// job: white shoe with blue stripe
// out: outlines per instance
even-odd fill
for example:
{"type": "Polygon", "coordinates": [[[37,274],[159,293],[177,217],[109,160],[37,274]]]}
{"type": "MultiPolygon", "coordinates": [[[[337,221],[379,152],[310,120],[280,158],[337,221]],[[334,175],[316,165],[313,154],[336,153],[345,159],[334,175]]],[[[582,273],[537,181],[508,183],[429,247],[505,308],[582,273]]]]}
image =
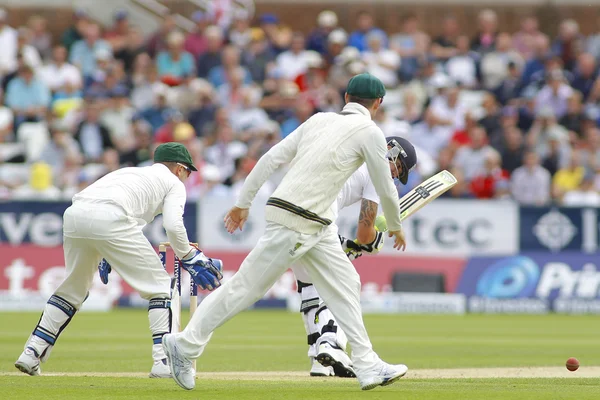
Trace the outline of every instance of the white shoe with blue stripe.
{"type": "Polygon", "coordinates": [[[183,356],[179,351],[176,343],[176,339],[173,334],[166,334],[163,336],[162,343],[163,349],[167,357],[169,365],[171,369],[171,375],[178,385],[187,390],[192,390],[195,386],[195,377],[196,373],[191,360],[183,356]]]}
{"type": "Polygon", "coordinates": [[[380,363],[377,367],[370,371],[364,372],[357,372],[357,376],[362,390],[371,390],[378,386],[386,386],[395,382],[406,374],[408,370],[407,366],[402,364],[394,365],[388,364],[380,360],[380,363]]]}
{"type": "Polygon", "coordinates": [[[18,359],[15,363],[15,367],[22,372],[32,376],[37,376],[41,375],[40,359],[33,348],[27,347],[22,353],[18,359]]]}

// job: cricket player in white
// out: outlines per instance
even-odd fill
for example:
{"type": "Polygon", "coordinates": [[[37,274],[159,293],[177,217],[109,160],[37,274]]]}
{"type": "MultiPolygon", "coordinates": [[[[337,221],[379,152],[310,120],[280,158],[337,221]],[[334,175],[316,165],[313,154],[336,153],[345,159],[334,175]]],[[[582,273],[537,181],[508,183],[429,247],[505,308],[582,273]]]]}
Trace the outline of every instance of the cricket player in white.
{"type": "Polygon", "coordinates": [[[157,254],[142,232],[143,227],[162,212],[164,220],[163,224],[174,252],[182,261],[182,265],[193,277],[195,282],[204,288],[211,290],[219,286],[221,264],[218,259],[214,262],[190,244],[183,220],[183,213],[186,200],[186,191],[183,183],[196,168],[187,149],[179,143],[165,143],[156,148],[153,166],[138,168],[123,168],[106,175],[73,197],[73,203],[64,213],[63,229],[66,278],[49,299],[38,323],[15,364],[18,369],[30,375],[40,375],[40,361],[46,361],[59,336],[79,309],[86,298],[99,262],[103,257],[127,283],[149,301],[149,319],[153,342],[153,364],[150,377],[170,377],[170,370],[161,344],[163,335],[170,331],[171,312],[170,307],[171,278],[164,268],[157,254]]]}
{"type": "MultiPolygon", "coordinates": [[[[292,268],[297,280],[298,292],[301,298],[300,309],[307,335],[307,342],[309,346],[308,354],[311,364],[310,376],[319,376],[356,377],[350,357],[346,354],[347,337],[325,304],[321,299],[301,260],[292,268]]],[[[343,248],[351,261],[361,256],[363,252],[371,254],[377,254],[384,245],[384,233],[387,228],[384,215],[377,216],[379,199],[368,172],[367,166],[363,164],[346,182],[333,206],[337,217],[337,211],[361,201],[361,206],[355,241],[339,236],[343,248]]],[[[400,137],[387,137],[388,154],[391,176],[403,184],[407,182],[409,173],[416,166],[417,158],[415,149],[409,141],[400,137]]]]}
{"type": "Polygon", "coordinates": [[[398,194],[390,175],[385,137],[372,120],[386,92],[382,82],[370,74],[362,74],[351,78],[345,96],[346,105],[341,113],[319,113],[311,117],[297,129],[267,152],[259,161],[246,180],[237,203],[225,217],[226,228],[230,233],[243,228],[253,199],[261,186],[276,169],[283,164],[290,163],[290,168],[268,202],[265,211],[267,224],[265,233],[241,265],[239,271],[220,288],[206,297],[200,304],[189,323],[181,333],[163,335],[163,346],[170,363],[174,380],[183,388],[190,390],[195,387],[195,373],[192,362],[202,354],[215,329],[258,300],[290,266],[302,260],[313,283],[346,334],[352,349],[352,360],[361,388],[365,390],[392,383],[407,373],[406,365],[391,365],[383,362],[373,350],[363,322],[360,304],[360,278],[344,252],[337,236],[337,228],[332,222],[333,215],[332,206],[347,179],[365,162],[380,199],[389,230],[389,235],[394,237],[394,249],[405,249],[405,244],[401,226],[398,194]]]}

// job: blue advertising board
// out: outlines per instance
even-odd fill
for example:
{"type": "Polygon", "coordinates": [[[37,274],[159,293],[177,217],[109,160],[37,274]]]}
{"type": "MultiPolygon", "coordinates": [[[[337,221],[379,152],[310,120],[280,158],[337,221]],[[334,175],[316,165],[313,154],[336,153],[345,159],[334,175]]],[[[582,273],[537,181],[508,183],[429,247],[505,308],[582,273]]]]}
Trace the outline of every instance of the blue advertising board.
{"type": "Polygon", "coordinates": [[[468,306],[470,312],[511,313],[542,313],[553,311],[564,313],[600,313],[600,272],[597,265],[600,261],[597,256],[574,252],[555,254],[544,252],[535,252],[506,257],[479,257],[471,258],[465,267],[456,291],[469,297],[468,306]]]}
{"type": "Polygon", "coordinates": [[[519,220],[520,230],[520,251],[549,251],[555,253],[565,251],[579,251],[587,253],[594,253],[598,251],[598,231],[599,227],[598,210],[594,208],[553,208],[521,207],[519,220]]]}
{"type": "MultiPolygon", "coordinates": [[[[40,247],[52,247],[62,245],[62,218],[65,210],[70,206],[71,202],[52,202],[29,201],[25,202],[10,202],[0,203],[0,244],[7,244],[15,246],[23,244],[33,244],[40,247]]],[[[197,242],[197,203],[188,202],[184,210],[184,223],[191,241],[197,242]]],[[[158,215],[143,231],[151,243],[155,245],[162,241],[168,241],[162,223],[162,216],[158,215]]]]}

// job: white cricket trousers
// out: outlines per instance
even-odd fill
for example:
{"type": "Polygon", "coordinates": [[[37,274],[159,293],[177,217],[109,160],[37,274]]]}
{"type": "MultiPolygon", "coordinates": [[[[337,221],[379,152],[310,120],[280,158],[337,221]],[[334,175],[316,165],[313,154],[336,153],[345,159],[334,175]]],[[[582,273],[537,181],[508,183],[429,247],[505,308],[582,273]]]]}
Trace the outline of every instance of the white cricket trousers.
{"type": "Polygon", "coordinates": [[[200,356],[212,335],[213,331],[241,311],[245,310],[263,296],[267,291],[292,264],[306,270],[318,292],[346,334],[351,345],[353,363],[358,372],[372,368],[378,363],[379,358],[374,351],[363,322],[360,301],[360,277],[342,249],[337,234],[337,228],[334,224],[324,228],[318,233],[313,235],[298,233],[276,223],[268,222],[264,233],[257,244],[243,262],[238,272],[201,302],[187,327],[180,333],[175,335],[179,349],[186,358],[195,359],[200,356]]]}
{"type": "Polygon", "coordinates": [[[143,234],[141,226],[134,218],[126,216],[123,210],[116,206],[101,204],[86,204],[76,203],[65,211],[63,227],[66,278],[54,293],[66,300],[78,310],[92,285],[94,275],[98,273],[98,263],[104,257],[115,272],[144,298],[148,300],[154,298],[170,298],[170,277],[164,269],[156,252],[143,234]]]}

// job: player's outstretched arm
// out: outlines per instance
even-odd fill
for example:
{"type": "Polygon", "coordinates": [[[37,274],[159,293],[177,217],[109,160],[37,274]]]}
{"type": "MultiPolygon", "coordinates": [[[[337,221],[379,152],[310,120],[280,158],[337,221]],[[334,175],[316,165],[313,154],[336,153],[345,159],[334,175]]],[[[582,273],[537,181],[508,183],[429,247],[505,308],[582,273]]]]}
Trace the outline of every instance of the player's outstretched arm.
{"type": "Polygon", "coordinates": [[[171,189],[165,198],[163,205],[163,225],[172,248],[175,254],[181,259],[186,258],[193,249],[188,238],[188,234],[183,221],[183,214],[186,201],[186,191],[183,183],[177,182],[171,189]]]}

